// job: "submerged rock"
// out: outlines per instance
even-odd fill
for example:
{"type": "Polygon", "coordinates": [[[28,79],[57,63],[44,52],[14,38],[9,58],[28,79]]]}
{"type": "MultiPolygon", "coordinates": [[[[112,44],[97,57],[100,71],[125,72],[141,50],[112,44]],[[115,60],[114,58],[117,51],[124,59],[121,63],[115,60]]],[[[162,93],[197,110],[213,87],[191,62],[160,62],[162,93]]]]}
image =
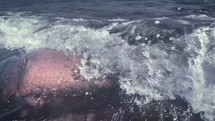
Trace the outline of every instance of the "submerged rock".
{"type": "MultiPolygon", "coordinates": [[[[89,80],[86,80],[83,75],[80,74],[79,67],[81,67],[81,58],[74,54],[66,54],[62,51],[60,51],[49,49],[40,49],[24,55],[19,55],[8,58],[5,62],[1,62],[0,78],[1,90],[0,95],[2,104],[15,105],[21,102],[21,105],[29,106],[38,112],[44,114],[45,110],[52,110],[46,115],[62,114],[58,111],[67,112],[78,112],[85,113],[86,116],[88,116],[88,110],[92,110],[100,108],[107,102],[105,102],[107,95],[107,90],[113,90],[116,85],[114,78],[109,79],[108,76],[103,77],[89,80]],[[13,104],[8,104],[12,102],[13,100],[13,104]]],[[[27,117],[32,117],[32,115],[37,115],[37,113],[25,113],[29,111],[25,111],[24,116],[23,115],[22,110],[18,109],[4,115],[6,116],[12,113],[16,112],[20,112],[22,115],[21,119],[27,117]]],[[[89,120],[96,119],[96,113],[89,112],[89,120]]],[[[1,115],[0,119],[5,116],[1,115]]],[[[111,105],[108,102],[107,105],[111,105]]]]}

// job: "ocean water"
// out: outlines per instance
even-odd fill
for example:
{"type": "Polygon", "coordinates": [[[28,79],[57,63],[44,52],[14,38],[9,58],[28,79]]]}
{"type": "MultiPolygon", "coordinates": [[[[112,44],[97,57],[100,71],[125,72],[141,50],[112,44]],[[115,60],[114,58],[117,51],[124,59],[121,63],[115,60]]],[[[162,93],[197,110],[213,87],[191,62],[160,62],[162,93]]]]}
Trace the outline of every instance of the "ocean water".
{"type": "MultiPolygon", "coordinates": [[[[196,121],[200,120],[211,121],[215,121],[215,21],[215,0],[112,0],[42,0],[0,0],[0,62],[15,54],[28,53],[36,49],[47,48],[75,52],[82,56],[82,60],[86,60],[90,61],[91,65],[82,68],[81,73],[88,79],[108,73],[113,74],[118,74],[120,91],[122,101],[126,106],[131,115],[137,111],[135,109],[137,106],[141,115],[139,120],[147,120],[150,115],[149,110],[153,108],[158,116],[155,120],[164,121],[170,120],[179,121],[196,121]],[[91,67],[91,66],[99,66],[101,70],[91,67]]],[[[113,121],[122,120],[126,120],[119,117],[123,114],[123,108],[120,108],[118,112],[112,118],[113,121]]],[[[129,121],[138,120],[130,118],[129,121]]]]}

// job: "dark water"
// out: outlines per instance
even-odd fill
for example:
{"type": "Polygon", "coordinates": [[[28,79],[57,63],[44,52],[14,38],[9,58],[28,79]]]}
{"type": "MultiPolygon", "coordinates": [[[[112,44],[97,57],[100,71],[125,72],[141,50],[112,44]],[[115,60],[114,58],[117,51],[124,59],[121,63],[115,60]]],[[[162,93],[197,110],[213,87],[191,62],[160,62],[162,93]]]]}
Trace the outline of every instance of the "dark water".
{"type": "Polygon", "coordinates": [[[98,19],[111,18],[120,18],[139,19],[157,17],[164,17],[162,16],[174,17],[187,15],[194,14],[204,14],[214,16],[214,0],[188,0],[190,1],[184,0],[144,0],[112,0],[108,1],[104,0],[81,0],[77,1],[73,0],[47,0],[43,1],[37,0],[16,0],[18,1],[10,0],[1,0],[0,5],[0,11],[30,11],[36,14],[53,14],[59,16],[67,17],[84,18],[98,19]]]}
{"type": "MultiPolygon", "coordinates": [[[[98,73],[101,75],[105,73],[117,74],[119,79],[119,88],[112,92],[109,90],[103,94],[93,95],[99,100],[83,105],[84,109],[77,109],[78,113],[70,110],[63,113],[57,111],[50,112],[46,110],[57,110],[55,107],[49,106],[39,109],[32,109],[26,105],[22,100],[15,99],[14,102],[8,104],[0,103],[1,109],[0,120],[15,120],[24,119],[29,120],[33,119],[40,120],[71,120],[71,115],[77,120],[85,120],[89,110],[93,109],[100,118],[115,121],[142,121],[146,120],[151,121],[211,121],[215,120],[215,77],[213,73],[215,69],[215,0],[209,0],[5,0],[4,0],[0,0],[0,65],[2,69],[6,60],[12,56],[30,52],[35,49],[48,48],[67,51],[70,50],[83,55],[83,59],[89,60],[92,65],[98,65],[103,69],[98,73]],[[23,117],[20,118],[21,113],[23,117]]],[[[70,104],[71,108],[75,108],[75,106],[70,104]]]]}

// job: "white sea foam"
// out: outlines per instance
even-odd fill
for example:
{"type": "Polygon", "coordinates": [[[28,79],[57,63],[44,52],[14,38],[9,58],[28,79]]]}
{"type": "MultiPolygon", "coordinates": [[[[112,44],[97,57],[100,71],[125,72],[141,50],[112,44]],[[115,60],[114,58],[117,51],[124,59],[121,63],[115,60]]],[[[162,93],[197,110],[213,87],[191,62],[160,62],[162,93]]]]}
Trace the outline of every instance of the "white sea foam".
{"type": "Polygon", "coordinates": [[[202,14],[200,15],[188,15],[184,17],[186,18],[199,20],[214,21],[215,19],[215,18],[207,16],[208,15],[202,14]]]}
{"type": "MultiPolygon", "coordinates": [[[[142,45],[134,46],[130,45],[117,34],[110,34],[109,30],[114,27],[123,24],[118,24],[116,21],[108,26],[98,29],[94,29],[80,25],[76,25],[62,22],[62,20],[52,22],[42,17],[15,15],[6,16],[0,17],[0,45],[6,48],[12,49],[17,48],[25,48],[27,52],[41,48],[49,48],[67,51],[74,51],[82,56],[82,63],[84,66],[80,68],[83,75],[88,79],[96,78],[105,73],[120,73],[120,87],[125,90],[127,94],[138,94],[145,97],[143,101],[137,100],[135,101],[141,106],[153,100],[175,99],[175,96],[178,95],[186,99],[192,106],[195,112],[204,111],[207,118],[213,120],[215,111],[215,85],[214,80],[206,80],[205,75],[206,77],[207,68],[203,66],[204,61],[214,66],[215,64],[215,58],[213,46],[215,43],[215,28],[198,28],[191,34],[174,40],[173,45],[161,43],[150,45],[142,45]],[[182,42],[186,43],[186,48],[182,51],[174,46],[182,42]],[[86,65],[87,61],[91,63],[91,65],[86,65]]],[[[132,23],[126,20],[125,25],[132,23]]]]}
{"type": "MultiPolygon", "coordinates": [[[[207,62],[211,64],[213,69],[215,69],[215,65],[214,61],[209,60],[215,56],[210,54],[209,55],[214,48],[215,43],[214,39],[215,40],[214,36],[215,28],[203,27],[196,30],[190,35],[186,38],[186,42],[188,43],[188,51],[196,55],[192,55],[194,56],[189,59],[190,78],[191,76],[193,83],[193,88],[190,97],[187,97],[187,98],[193,107],[196,112],[198,112],[204,110],[206,113],[206,117],[209,117],[210,121],[214,119],[215,111],[215,87],[214,82],[215,82],[214,78],[208,79],[210,78],[206,78],[207,72],[208,71],[203,68],[204,66],[204,62],[207,62]],[[211,51],[211,47],[213,48],[211,51]],[[206,83],[210,83],[209,85],[206,83]]],[[[213,75],[209,75],[214,77],[214,73],[213,75]]]]}

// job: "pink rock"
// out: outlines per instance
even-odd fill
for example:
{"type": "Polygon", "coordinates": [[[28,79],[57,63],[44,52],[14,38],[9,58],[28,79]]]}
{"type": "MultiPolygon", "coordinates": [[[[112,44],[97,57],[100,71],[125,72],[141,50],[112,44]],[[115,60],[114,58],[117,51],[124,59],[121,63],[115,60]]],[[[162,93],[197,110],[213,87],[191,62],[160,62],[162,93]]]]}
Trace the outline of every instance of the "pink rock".
{"type": "Polygon", "coordinates": [[[23,56],[13,69],[8,69],[11,70],[4,73],[10,73],[10,74],[6,75],[10,78],[2,78],[8,80],[9,80],[10,84],[7,84],[11,87],[7,87],[7,91],[13,90],[13,94],[15,92],[18,97],[25,97],[28,103],[33,106],[42,105],[48,102],[47,95],[51,94],[54,95],[72,93],[72,92],[79,93],[84,93],[87,91],[95,90],[101,88],[107,88],[113,86],[113,81],[103,78],[96,79],[88,81],[84,79],[84,78],[79,72],[79,67],[82,66],[80,62],[80,58],[75,54],[65,55],[64,51],[59,51],[51,49],[40,49],[23,56]],[[16,74],[11,75],[12,72],[16,74]]]}
{"type": "Polygon", "coordinates": [[[86,81],[80,81],[80,79],[75,79],[76,71],[78,70],[78,66],[80,66],[80,59],[73,55],[69,55],[67,56],[61,51],[52,50],[48,49],[44,49],[46,50],[41,50],[33,52],[30,54],[25,56],[22,61],[23,62],[25,63],[25,70],[23,73],[23,77],[20,82],[19,89],[21,95],[26,95],[39,90],[39,91],[43,91],[45,93],[51,91],[57,91],[61,90],[65,91],[73,89],[74,90],[78,90],[82,88],[85,89],[89,89],[89,83],[86,83],[86,81]]]}

